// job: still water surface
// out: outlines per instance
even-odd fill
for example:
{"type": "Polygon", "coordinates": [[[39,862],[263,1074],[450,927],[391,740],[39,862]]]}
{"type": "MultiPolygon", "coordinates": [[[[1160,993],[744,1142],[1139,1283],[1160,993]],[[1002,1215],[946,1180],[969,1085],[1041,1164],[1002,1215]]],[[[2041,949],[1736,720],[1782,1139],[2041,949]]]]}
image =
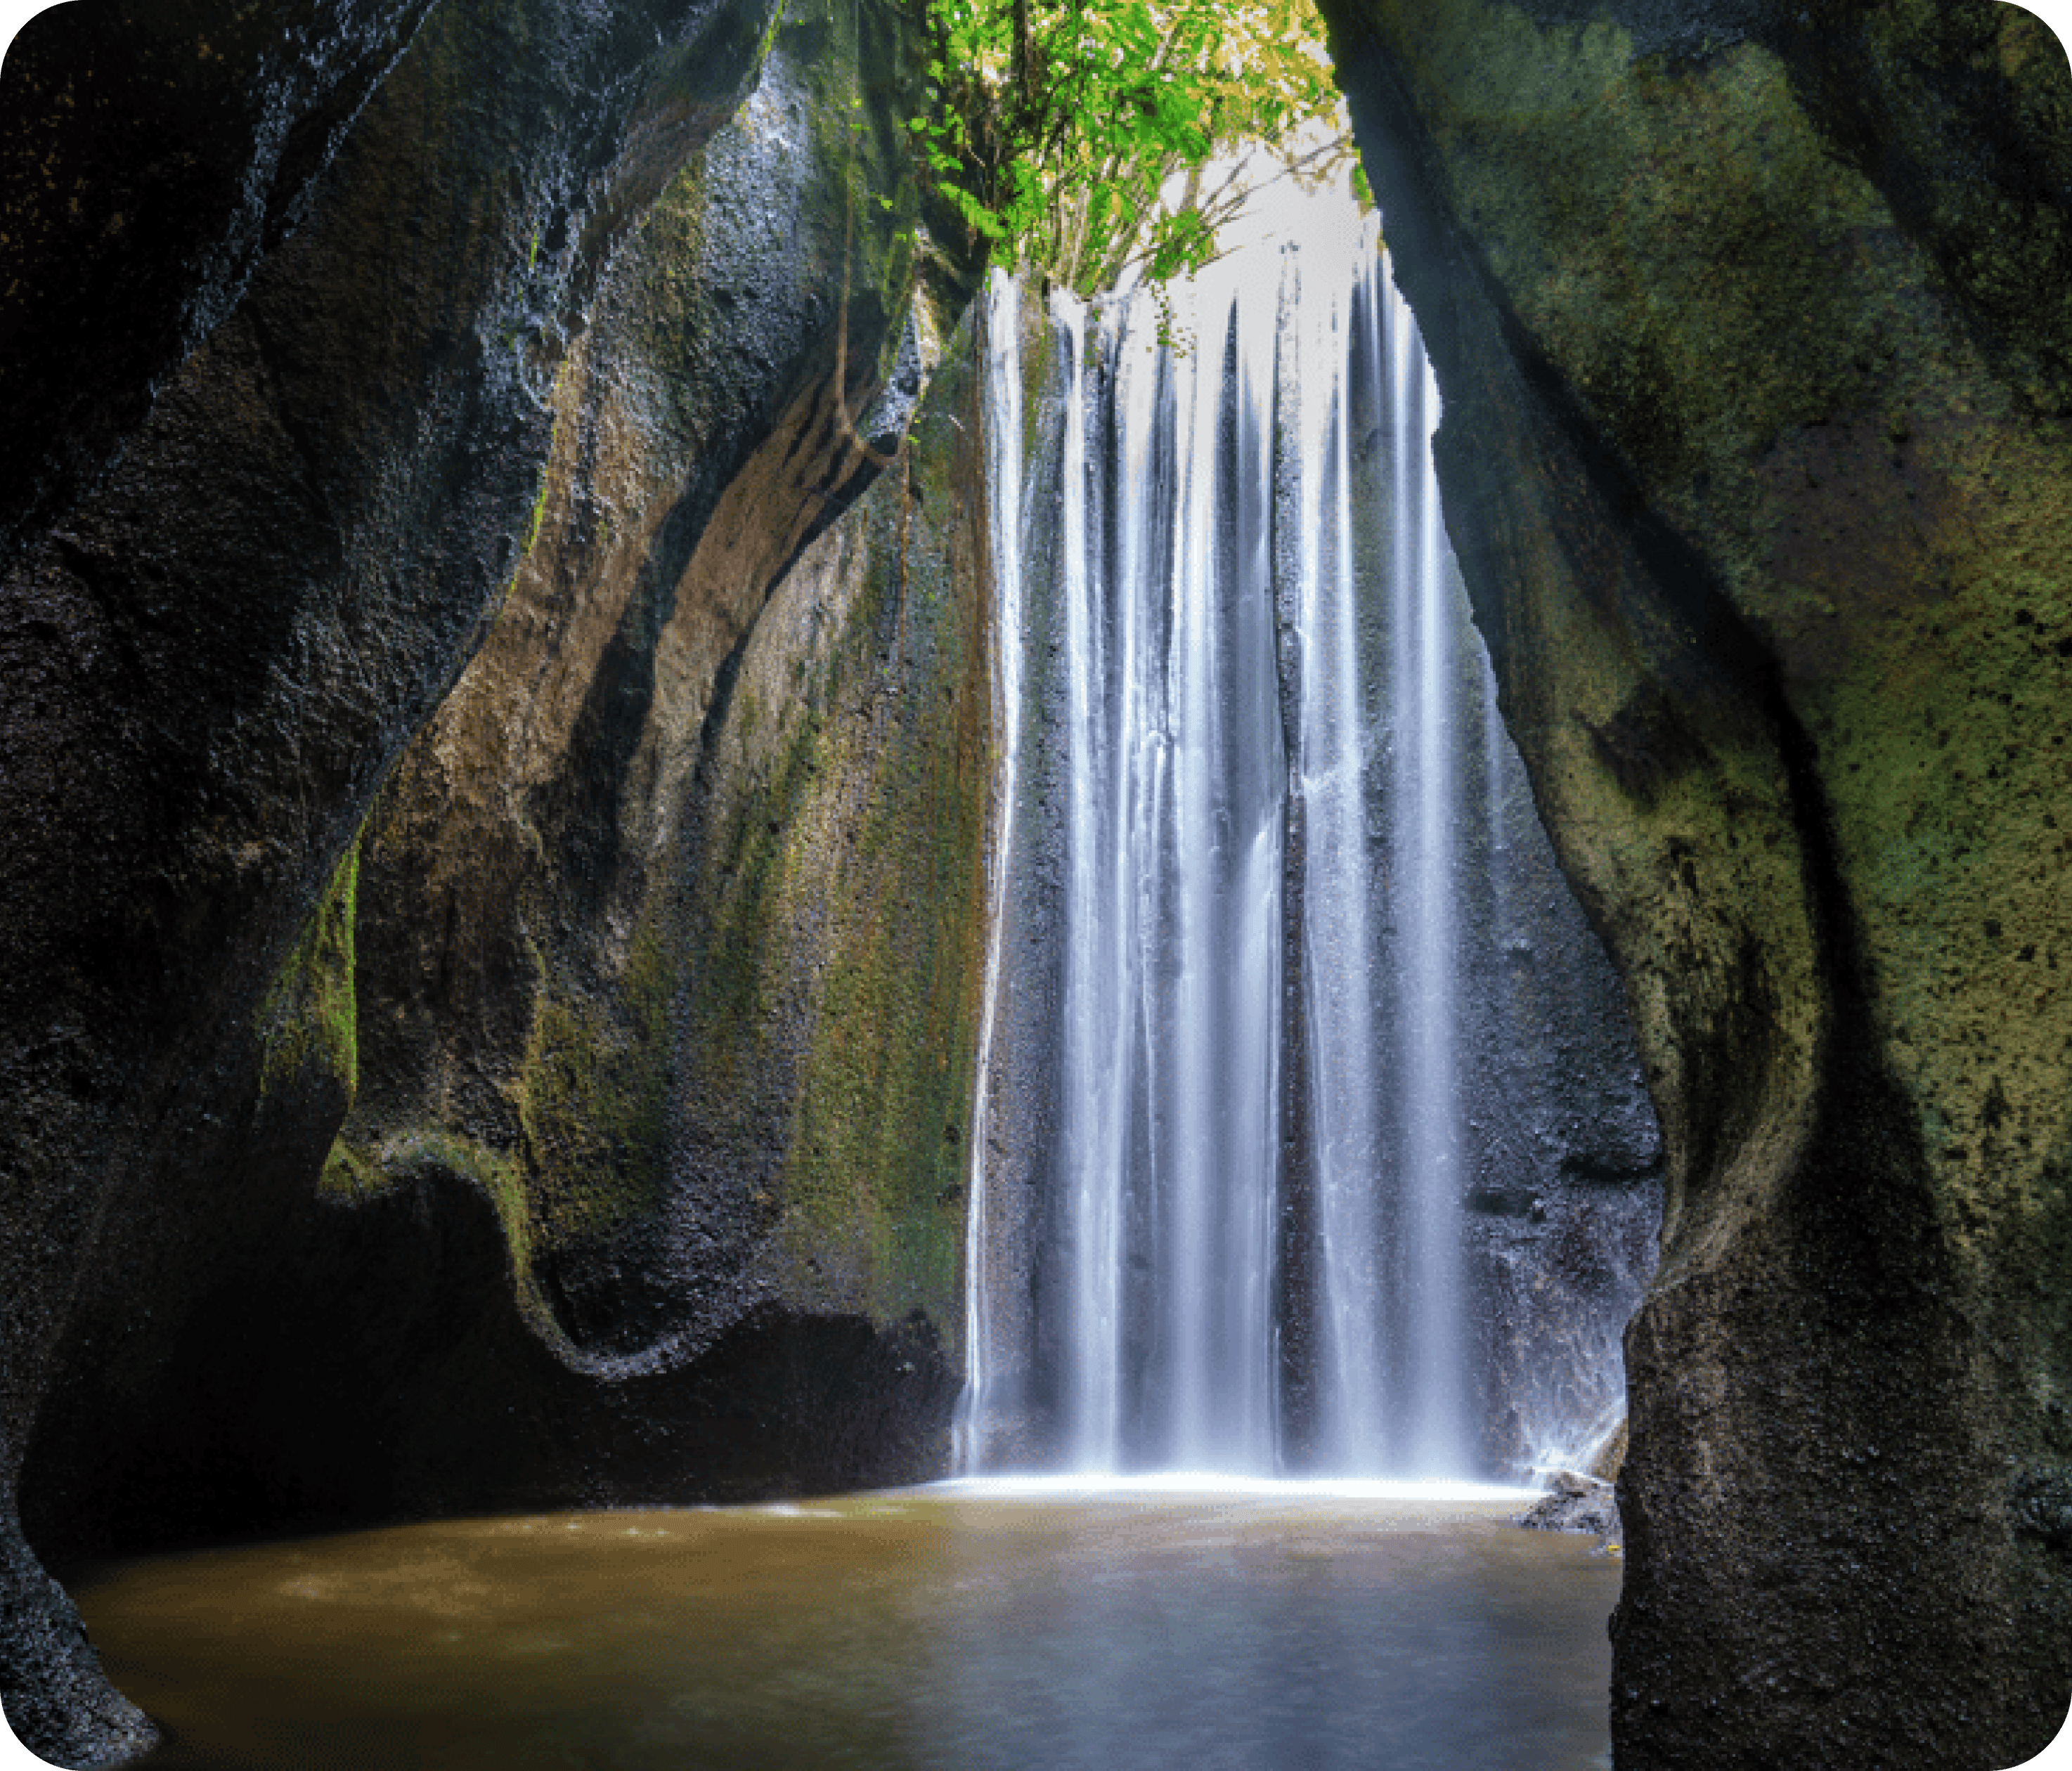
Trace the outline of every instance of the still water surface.
{"type": "Polygon", "coordinates": [[[131,1563],[80,1586],[76,1596],[109,1673],[171,1736],[150,1766],[212,1771],[1584,1771],[1607,1763],[1608,1617],[1619,1572],[1586,1540],[1511,1528],[1516,1498],[1421,1499],[1264,1489],[1207,1494],[1001,1492],[981,1483],[750,1509],[600,1513],[448,1522],[131,1563]]]}

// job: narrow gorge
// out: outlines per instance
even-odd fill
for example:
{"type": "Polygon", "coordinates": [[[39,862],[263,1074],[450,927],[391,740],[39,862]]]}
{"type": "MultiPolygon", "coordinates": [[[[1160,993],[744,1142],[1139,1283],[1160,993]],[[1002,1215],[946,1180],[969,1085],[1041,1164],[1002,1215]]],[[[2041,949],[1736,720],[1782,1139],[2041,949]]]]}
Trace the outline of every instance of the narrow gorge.
{"type": "MultiPolygon", "coordinates": [[[[1533,1481],[1556,1468],[1617,1468],[1623,1550],[1602,1727],[1620,1769],[2010,1766],[2043,1749],[2072,1706],[2072,934],[2062,807],[2072,802],[2072,72],[2049,29],[2000,0],[1319,0],[1375,206],[1122,300],[1009,279],[915,143],[947,75],[906,0],[78,1],[26,26],[0,71],[0,370],[10,470],[0,484],[0,1699],[14,1733],[51,1763],[111,1765],[179,1748],[103,1670],[70,1595],[142,1554],[388,1527],[867,1494],[962,1473],[1533,1481]]],[[[1409,1562],[1326,1646],[1355,1662],[1424,1613],[1409,1562]]],[[[1301,1695],[1288,1763],[1359,1762],[1338,1736],[1301,1695]]],[[[1018,1639],[960,1575],[939,1629],[1018,1639]]],[[[1023,1687],[1011,1663],[972,1684],[968,1720],[1023,1687]]],[[[1120,1666],[1149,1626],[1118,1612],[1098,1639],[1120,1666]]],[[[1097,1752],[1002,1721],[1015,1753],[1097,1752]]]]}

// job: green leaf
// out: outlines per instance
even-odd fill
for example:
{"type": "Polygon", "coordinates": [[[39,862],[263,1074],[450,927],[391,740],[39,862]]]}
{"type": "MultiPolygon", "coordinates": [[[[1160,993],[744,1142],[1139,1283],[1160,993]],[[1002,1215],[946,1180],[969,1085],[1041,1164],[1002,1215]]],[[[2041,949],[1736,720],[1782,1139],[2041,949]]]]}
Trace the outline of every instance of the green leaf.
{"type": "Polygon", "coordinates": [[[997,253],[1087,289],[1136,260],[1155,283],[1205,264],[1215,254],[1214,232],[1194,195],[1170,203],[1159,194],[1169,177],[1202,167],[1216,152],[1247,140],[1276,141],[1300,122],[1338,115],[1338,97],[1321,50],[1325,34],[1310,0],[927,0],[929,112],[906,123],[923,178],[997,253]]]}

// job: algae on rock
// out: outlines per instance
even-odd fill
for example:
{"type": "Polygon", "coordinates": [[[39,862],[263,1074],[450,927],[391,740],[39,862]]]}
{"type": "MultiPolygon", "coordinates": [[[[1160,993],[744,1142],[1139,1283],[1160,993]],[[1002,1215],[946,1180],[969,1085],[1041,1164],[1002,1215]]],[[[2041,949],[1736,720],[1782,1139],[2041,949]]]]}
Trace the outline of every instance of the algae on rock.
{"type": "MultiPolygon", "coordinates": [[[[841,686],[860,666],[812,652],[766,668],[771,626],[805,598],[831,637],[870,617],[849,612],[815,542],[876,471],[856,433],[892,448],[935,353],[960,273],[933,248],[898,127],[919,70],[906,20],[893,6],[795,10],[774,35],[761,82],[734,125],[672,184],[615,265],[553,393],[556,434],[536,537],[480,654],[385,789],[370,840],[362,902],[366,1086],[345,1139],[363,1161],[444,1134],[511,1164],[525,1202],[523,1271],[579,1358],[626,1357],[666,1341],[676,1361],[695,1356],[758,1303],[861,1311],[888,1331],[914,1310],[944,1322],[954,1278],[935,1253],[927,1288],[839,1292],[779,1277],[758,1251],[779,1209],[771,1152],[857,1161],[854,1220],[824,1224],[822,1241],[898,1239],[870,1195],[899,1174],[890,1148],[857,1145],[854,1125],[902,1110],[847,1069],[911,1036],[948,1050],[954,1025],[857,1019],[959,959],[927,944],[871,951],[833,987],[861,992],[847,1033],[787,1097],[777,1054],[758,1057],[727,1091],[705,1088],[720,1048],[775,1009],[754,980],[803,957],[775,906],[750,892],[716,908],[697,881],[719,842],[749,878],[773,868],[856,742],[841,686]],[[712,783],[740,756],[791,780],[738,829],[715,830],[712,783]],[[714,1125],[752,1101],[783,1099],[747,1163],[703,1169],[714,1125]]],[[[917,787],[860,835],[864,853],[897,876],[908,837],[961,857],[963,805],[917,787]]],[[[935,709],[948,664],[909,658],[877,692],[935,709]]],[[[906,739],[909,773],[929,770],[932,724],[906,739]]],[[[878,790],[857,779],[859,816],[878,790]]]]}
{"type": "Polygon", "coordinates": [[[726,717],[705,760],[689,816],[700,838],[686,910],[690,935],[679,1089],[680,1157],[702,1185],[744,1190],[762,1206],[772,1234],[751,1270],[771,1290],[816,1309],[857,1311],[884,1325],[919,1317],[953,1340],[962,1317],[959,1287],[965,1147],[984,942],[984,833],[990,791],[987,632],[979,595],[975,454],[953,414],[975,411],[968,348],[961,335],[898,465],[852,518],[808,548],[771,601],[733,675],[726,717]]]}
{"type": "Polygon", "coordinates": [[[1449,522],[1547,826],[1627,986],[1669,1157],[1660,1271],[1627,1336],[1631,1440],[1619,1482],[1629,1561],[1614,1634],[1614,1749],[1622,1766],[2016,1763],[2041,1748],[2066,1714],[2072,1571],[2012,1494],[2072,1461],[2063,1374],[2072,1367],[2072,1110],[2063,1083],[2072,1013],[2072,922],[2062,890],[2072,646],[2072,435],[2064,415],[2072,265],[2072,79],[2043,26],[1991,1],[1803,10],[1659,1],[1323,0],[1400,277],[1436,360],[1446,409],[1437,446],[1449,522]]]}
{"type": "MultiPolygon", "coordinates": [[[[60,178],[136,311],[137,337],[80,368],[80,425],[10,494],[10,511],[39,512],[0,580],[0,804],[8,906],[0,982],[0,1477],[37,1545],[60,1555],[97,1543],[242,1530],[330,1506],[330,1491],[281,1483],[250,1415],[286,1368],[296,1354],[270,1333],[298,1276],[309,1290],[329,1271],[300,1237],[345,1098],[334,996],[315,1038],[285,996],[267,1078],[267,1000],[388,768],[467,659],[520,552],[552,421],[541,401],[616,243],[674,170],[731,114],[753,79],[771,10],[758,0],[641,0],[600,10],[535,0],[445,0],[409,39],[423,8],[290,6],[286,47],[208,0],[153,18],[115,48],[105,7],[52,8],[22,64],[60,109],[68,92],[104,121],[109,53],[144,83],[143,128],[191,116],[194,199],[168,269],[166,229],[122,195],[166,166],[109,166],[60,138],[32,175],[60,178]]],[[[22,1543],[0,1553],[0,1629],[10,1712],[47,1756],[83,1757],[137,1747],[60,1600],[22,1543]]],[[[363,1313],[372,1362],[413,1306],[363,1313]]],[[[6,158],[8,215],[21,215],[18,156],[6,158]]],[[[445,1244],[459,1270],[476,1257],[463,1227],[445,1244]]]]}
{"type": "Polygon", "coordinates": [[[343,1097],[343,1109],[349,1109],[357,1085],[357,1058],[354,936],[360,845],[356,836],[347,848],[260,1008],[256,1029],[263,1046],[259,1077],[261,1094],[269,1095],[313,1069],[327,1077],[343,1097]]]}

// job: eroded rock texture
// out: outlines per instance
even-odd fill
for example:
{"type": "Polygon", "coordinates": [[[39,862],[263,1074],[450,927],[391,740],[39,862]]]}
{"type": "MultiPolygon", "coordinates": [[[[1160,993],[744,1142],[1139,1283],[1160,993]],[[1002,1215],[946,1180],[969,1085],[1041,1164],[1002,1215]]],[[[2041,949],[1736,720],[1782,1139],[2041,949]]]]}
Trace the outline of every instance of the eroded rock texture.
{"type": "Polygon", "coordinates": [[[0,286],[0,409],[9,415],[0,442],[0,562],[87,489],[148,410],[160,383],[234,306],[257,259],[299,220],[313,178],[327,165],[343,132],[427,12],[433,0],[301,0],[238,10],[210,0],[93,0],[41,11],[9,43],[0,80],[0,243],[8,266],[0,286]]]}
{"type": "Polygon", "coordinates": [[[1622,1766],[2003,1766],[2041,1750],[2072,1696],[2072,908],[2064,890],[2072,803],[2072,85],[2060,46],[2032,16],[1990,0],[1821,6],[1546,0],[1326,0],[1392,249],[1441,374],[1447,516],[1546,824],[1626,984],[1670,1162],[1659,1276],[1627,1336],[1632,1440],[1619,1487],[1630,1559],[1614,1630],[1614,1757],[1622,1766]]]}
{"type": "MultiPolygon", "coordinates": [[[[0,1680],[11,1725],[53,1761],[89,1763],[136,1749],[149,1726],[105,1686],[68,1604],[12,1527],[17,1483],[30,1540],[49,1553],[471,1506],[656,1494],[658,1469],[747,1487],[889,1474],[886,1448],[926,1443],[948,1405],[932,1333],[941,1260],[909,1285],[814,1293],[739,1278],[725,1309],[624,1331],[585,1313],[641,1260],[610,1240],[668,1194],[658,1163],[702,1107],[668,1091],[692,971],[657,951],[656,928],[726,899],[676,828],[705,775],[742,830],[780,828],[796,803],[759,802],[771,758],[751,743],[725,769],[708,759],[769,584],[870,477],[828,399],[839,355],[860,425],[889,450],[914,399],[923,339],[900,355],[923,236],[889,131],[915,64],[892,10],[806,10],[776,37],[762,0],[443,0],[368,103],[282,239],[295,190],[423,8],[344,8],[332,74],[310,25],[308,102],[245,98],[208,176],[258,198],[208,223],[231,243],[198,271],[167,274],[145,238],[130,269],[153,278],[152,347],[83,390],[86,455],[58,446],[23,507],[42,520],[0,583],[1,856],[0,1236],[0,1680]],[[481,667],[440,727],[405,754],[478,649],[481,667]],[[457,890],[481,927],[441,935],[457,890]],[[326,1157],[363,1091],[362,1136],[326,1157]]],[[[906,750],[853,736],[872,701],[922,695],[973,744],[972,615],[944,610],[921,690],[878,638],[907,531],[897,498],[845,545],[861,565],[824,633],[760,668],[790,672],[812,731],[781,758],[859,815],[906,750]]],[[[163,131],[217,105],[212,56],[244,41],[229,7],[191,24],[195,81],[171,90],[163,131]]],[[[119,47],[149,87],[179,43],[162,34],[119,47]]],[[[104,65],[103,10],[72,6],[82,66],[104,65]]],[[[763,850],[804,849],[792,882],[836,853],[771,832],[763,850]]],[[[742,1213],[787,1221],[744,1170],[742,1213]]],[[[37,78],[61,83],[62,39],[42,38],[37,78]]],[[[79,195],[130,200],[88,166],[79,195]]],[[[949,785],[968,799],[980,772],[966,752],[949,785]]]]}
{"type": "MultiPolygon", "coordinates": [[[[966,292],[917,221],[903,140],[911,43],[895,8],[794,8],[738,122],[667,193],[602,294],[595,324],[556,389],[556,448],[536,544],[484,649],[398,770],[370,821],[361,882],[360,1099],[331,1170],[335,1189],[363,1189],[427,1162],[479,1177],[504,1199],[522,1283],[574,1353],[624,1356],[664,1342],[684,1359],[761,1302],[864,1315],[889,1332],[916,1313],[935,1330],[954,1321],[960,1103],[969,1091],[966,947],[975,939],[985,698],[973,575],[914,602],[928,546],[887,533],[808,545],[894,448],[966,292]]],[[[948,495],[897,520],[960,524],[964,503],[948,495]]]]}

